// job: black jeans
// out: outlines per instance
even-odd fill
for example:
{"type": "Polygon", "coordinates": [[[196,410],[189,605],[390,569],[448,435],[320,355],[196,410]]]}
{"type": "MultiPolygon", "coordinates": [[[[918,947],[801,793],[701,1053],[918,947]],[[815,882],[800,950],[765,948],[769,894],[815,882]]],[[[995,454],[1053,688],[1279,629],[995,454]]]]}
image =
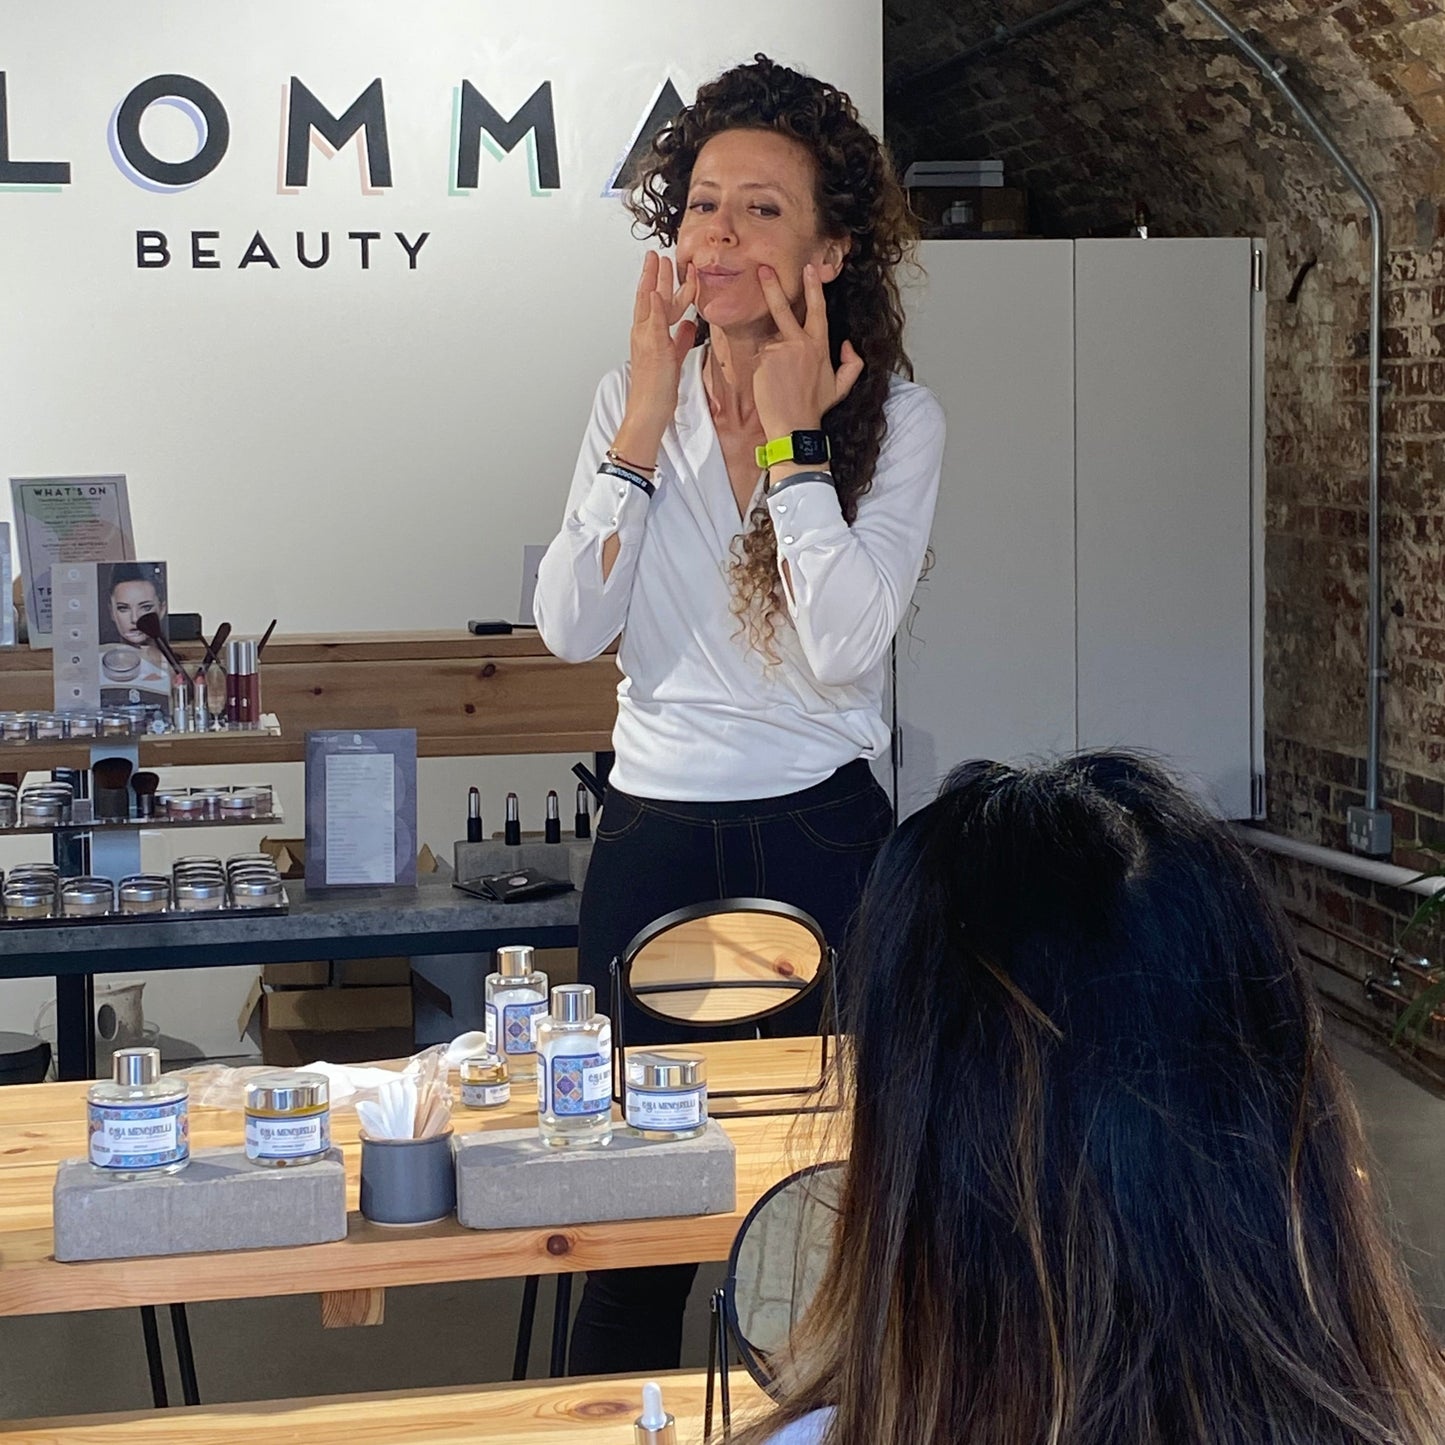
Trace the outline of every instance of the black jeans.
{"type": "MultiPolygon", "coordinates": [[[[872,861],[891,828],[891,806],[865,762],[859,759],[812,788],[770,799],[716,803],[685,803],[639,798],[608,788],[582,900],[579,930],[579,979],[596,987],[599,1009],[608,1008],[611,963],[645,927],[676,908],[731,897],[765,898],[788,903],[810,914],[834,949],[841,947],[872,861]]],[[[682,1316],[696,1268],[695,1264],[590,1272],[573,1328],[569,1364],[572,1375],[663,1370],[679,1365],[682,1316]]],[[[624,1019],[626,1045],[686,1042],[726,1036],[720,1032],[676,1027],[642,1014],[629,1002],[624,1019]]],[[[775,1020],[775,1033],[807,1033],[817,1031],[822,991],[775,1020]]]]}

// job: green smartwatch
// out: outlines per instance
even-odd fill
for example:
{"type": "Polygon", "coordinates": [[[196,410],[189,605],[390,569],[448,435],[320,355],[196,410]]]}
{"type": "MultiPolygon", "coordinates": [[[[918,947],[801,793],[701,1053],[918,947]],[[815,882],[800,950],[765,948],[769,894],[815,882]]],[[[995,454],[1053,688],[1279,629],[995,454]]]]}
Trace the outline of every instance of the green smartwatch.
{"type": "Polygon", "coordinates": [[[787,436],[770,441],[756,449],[756,460],[760,469],[766,470],[779,463],[792,462],[808,465],[826,464],[831,458],[827,434],[821,430],[797,430],[787,436]]]}

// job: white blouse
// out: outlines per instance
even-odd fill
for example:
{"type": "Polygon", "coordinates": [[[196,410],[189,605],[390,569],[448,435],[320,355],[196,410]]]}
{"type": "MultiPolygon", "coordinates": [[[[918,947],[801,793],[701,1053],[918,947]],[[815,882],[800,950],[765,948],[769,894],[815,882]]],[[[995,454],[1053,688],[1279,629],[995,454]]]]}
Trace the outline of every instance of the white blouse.
{"type": "MultiPolygon", "coordinates": [[[[635,796],[682,801],[730,801],[773,797],[810,787],[858,757],[876,758],[889,747],[883,705],[888,647],[910,601],[926,552],[942,462],[945,426],[941,406],[927,389],[894,377],[886,403],[887,429],[871,489],[859,500],[854,525],[845,524],[833,485],[817,479],[780,488],[766,500],[793,586],[784,589],[791,626],[781,619],[774,644],[781,661],[773,665],[748,644],[730,607],[730,545],[744,528],[704,390],[700,346],[685,359],[675,416],[663,439],[652,498],[631,483],[597,473],[623,418],[629,379],[625,365],[602,378],[582,444],[562,526],[540,564],[535,600],[537,627],[551,652],[573,663],[592,659],[622,633],[613,784],[635,796]],[[615,532],[621,547],[604,583],[601,547],[615,532]]],[[[761,474],[749,514],[763,492],[761,474]]]]}

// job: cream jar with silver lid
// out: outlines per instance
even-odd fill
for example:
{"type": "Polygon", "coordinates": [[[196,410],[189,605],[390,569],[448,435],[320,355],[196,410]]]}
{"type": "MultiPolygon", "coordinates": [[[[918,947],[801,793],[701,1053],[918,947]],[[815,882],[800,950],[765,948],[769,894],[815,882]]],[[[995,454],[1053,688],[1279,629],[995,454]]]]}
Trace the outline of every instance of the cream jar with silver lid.
{"type": "Polygon", "coordinates": [[[260,909],[277,907],[285,902],[285,894],[279,878],[242,877],[231,879],[231,893],[233,906],[238,909],[260,909]]]}
{"type": "Polygon", "coordinates": [[[682,1052],[632,1051],[627,1054],[624,1110],[626,1122],[632,1132],[646,1138],[675,1140],[697,1137],[705,1131],[708,1120],[706,1076],[706,1060],[699,1054],[682,1052]]]}
{"type": "Polygon", "coordinates": [[[20,796],[19,807],[19,823],[23,826],[37,826],[62,824],[70,821],[72,806],[71,800],[54,795],[44,795],[28,792],[20,796]]]}
{"type": "Polygon", "coordinates": [[[56,887],[52,881],[33,876],[16,878],[13,873],[4,884],[3,897],[5,917],[10,920],[24,920],[47,919],[56,916],[56,887]]]}
{"type": "Polygon", "coordinates": [[[325,1158],[330,1146],[329,1080],[322,1074],[300,1071],[279,1071],[257,1076],[246,1084],[244,1105],[246,1157],[253,1163],[276,1168],[304,1165],[325,1158]]]}
{"type": "Polygon", "coordinates": [[[171,907],[171,881],[162,875],[133,875],[122,879],[118,891],[119,912],[129,915],[143,915],[164,913],[171,907]]]}
{"type": "Polygon", "coordinates": [[[177,878],[173,891],[175,908],[182,912],[206,912],[223,910],[226,905],[226,886],[224,880],[192,876],[177,878]]]}
{"type": "Polygon", "coordinates": [[[475,1109],[488,1109],[502,1106],[510,1101],[511,1093],[508,1066],[505,1058],[491,1053],[483,1053],[462,1059],[459,1066],[460,1098],[464,1107],[475,1109]]]}
{"type": "Polygon", "coordinates": [[[114,911],[114,887],[109,879],[90,876],[67,879],[61,886],[62,913],[67,917],[105,917],[114,911]]]}

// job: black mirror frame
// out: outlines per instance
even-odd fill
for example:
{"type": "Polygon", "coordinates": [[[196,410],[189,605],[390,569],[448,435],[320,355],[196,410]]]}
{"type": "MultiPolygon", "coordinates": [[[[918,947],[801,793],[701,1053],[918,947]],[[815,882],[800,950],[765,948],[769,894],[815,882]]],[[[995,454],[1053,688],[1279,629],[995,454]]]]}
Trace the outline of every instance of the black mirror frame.
{"type": "Polygon", "coordinates": [[[728,1362],[729,1348],[733,1350],[753,1381],[772,1399],[779,1399],[776,1377],[768,1370],[759,1352],[743,1333],[737,1307],[737,1270],[743,1243],[760,1214],[775,1197],[801,1180],[814,1175],[844,1169],[844,1161],[823,1161],[802,1168],[777,1181],[754,1202],[741,1223],[727,1257],[724,1283],[710,1298],[711,1313],[708,1369],[704,1417],[703,1445],[711,1445],[715,1393],[719,1400],[724,1445],[731,1438],[731,1407],[728,1362]]]}
{"type": "MultiPolygon", "coordinates": [[[[624,1005],[628,998],[650,1016],[684,1028],[730,1027],[735,1022],[750,1024],[778,1016],[821,987],[826,987],[827,995],[820,1026],[821,1046],[818,1078],[804,1085],[719,1091],[708,1090],[710,1118],[713,1100],[778,1100],[821,1096],[827,1086],[830,1058],[841,1049],[835,951],[827,942],[818,923],[803,910],[776,900],[740,897],[684,906],[659,918],[637,933],[620,956],[610,963],[610,1004],[613,1032],[613,1101],[625,1106],[626,1060],[624,1005]],[[630,970],[636,954],[648,943],[672,927],[703,918],[737,912],[766,913],[792,920],[807,928],[820,945],[820,965],[813,979],[778,1005],[744,1020],[697,1024],[660,1013],[648,1006],[630,986],[630,970]]],[[[842,1107],[840,1098],[828,1102],[728,1109],[722,1117],[737,1118],[836,1112],[842,1107]]]]}

